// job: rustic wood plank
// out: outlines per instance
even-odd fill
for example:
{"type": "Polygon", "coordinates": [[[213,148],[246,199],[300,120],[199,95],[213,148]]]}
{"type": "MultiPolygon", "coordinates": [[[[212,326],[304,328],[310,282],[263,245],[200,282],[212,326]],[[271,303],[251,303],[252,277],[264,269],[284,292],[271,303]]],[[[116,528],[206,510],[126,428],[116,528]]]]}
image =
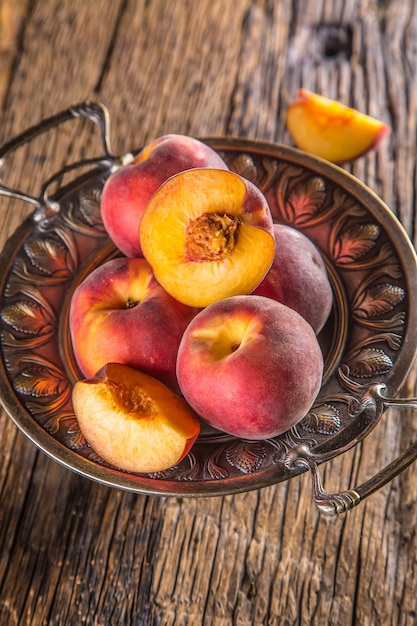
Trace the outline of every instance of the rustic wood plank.
{"type": "MultiPolygon", "coordinates": [[[[220,498],[183,499],[137,496],[100,486],[71,473],[35,450],[2,412],[0,424],[0,623],[6,626],[20,624],[240,624],[413,624],[415,619],[417,537],[415,533],[417,468],[413,466],[346,516],[335,519],[321,516],[312,506],[310,477],[306,474],[288,482],[253,492],[220,498]]],[[[14,1],[1,3],[2,23],[9,23],[12,9],[19,12],[19,26],[10,27],[5,60],[11,76],[0,73],[0,101],[8,103],[1,120],[0,135],[2,141],[53,113],[88,98],[101,100],[111,109],[114,150],[124,152],[166,131],[201,135],[229,134],[289,143],[284,122],[284,110],[300,86],[324,93],[386,120],[394,132],[377,153],[371,153],[347,168],[378,192],[400,218],[415,239],[416,36],[417,2],[337,1],[259,1],[181,0],[172,4],[159,0],[36,1],[18,6],[14,1]],[[18,60],[15,44],[22,32],[18,60]]],[[[362,445],[321,467],[325,488],[336,491],[363,482],[409,444],[417,434],[413,413],[391,411],[362,445]]],[[[28,152],[16,157],[7,173],[14,183],[31,186],[35,163],[39,179],[97,146],[94,128],[72,128],[40,140],[39,151],[48,150],[48,160],[28,159],[28,152]]],[[[4,218],[0,235],[2,243],[29,210],[11,202],[4,218]]],[[[409,395],[416,395],[415,371],[403,390],[409,395]]]]}

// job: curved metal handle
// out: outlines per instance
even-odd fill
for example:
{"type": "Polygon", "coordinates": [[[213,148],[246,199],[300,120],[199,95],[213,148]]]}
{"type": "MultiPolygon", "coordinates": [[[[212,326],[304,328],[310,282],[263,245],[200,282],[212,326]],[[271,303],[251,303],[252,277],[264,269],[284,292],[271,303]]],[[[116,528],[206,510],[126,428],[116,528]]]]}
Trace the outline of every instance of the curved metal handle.
{"type": "MultiPolygon", "coordinates": [[[[344,513],[351,509],[386,484],[391,481],[417,459],[417,442],[414,442],[393,461],[387,465],[368,480],[356,487],[336,493],[329,493],[324,490],[318,469],[321,458],[306,446],[301,445],[291,450],[287,455],[285,462],[288,467],[296,465],[309,469],[311,473],[313,498],[316,505],[322,513],[330,515],[344,513]]],[[[389,408],[417,409],[417,398],[403,399],[386,399],[383,394],[384,385],[376,385],[368,395],[367,401],[371,395],[374,400],[374,411],[377,422],[383,411],[389,408]]],[[[366,408],[369,409],[369,401],[366,408]]]]}
{"type": "Polygon", "coordinates": [[[7,186],[0,182],[0,195],[21,199],[34,205],[43,218],[45,210],[56,212],[60,208],[48,196],[48,189],[52,183],[63,174],[82,166],[95,165],[110,167],[118,161],[118,158],[111,153],[109,134],[110,123],[108,111],[104,105],[92,102],[86,101],[65,110],[44,120],[39,124],[28,129],[2,146],[0,150],[0,168],[3,164],[6,156],[41,134],[46,132],[54,127],[72,119],[82,118],[93,121],[99,128],[101,136],[103,154],[95,158],[82,160],[65,167],[51,177],[43,186],[39,198],[7,186]]]}

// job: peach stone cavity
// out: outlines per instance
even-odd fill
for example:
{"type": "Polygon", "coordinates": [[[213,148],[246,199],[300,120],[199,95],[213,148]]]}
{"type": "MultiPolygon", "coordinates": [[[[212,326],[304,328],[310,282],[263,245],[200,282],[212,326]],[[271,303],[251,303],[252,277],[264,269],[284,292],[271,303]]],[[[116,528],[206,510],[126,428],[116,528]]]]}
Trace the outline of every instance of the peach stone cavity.
{"type": "Polygon", "coordinates": [[[220,260],[224,258],[233,251],[237,239],[239,227],[239,218],[226,214],[221,215],[217,214],[205,213],[204,214],[190,221],[186,229],[185,252],[190,261],[213,261],[220,260]]]}

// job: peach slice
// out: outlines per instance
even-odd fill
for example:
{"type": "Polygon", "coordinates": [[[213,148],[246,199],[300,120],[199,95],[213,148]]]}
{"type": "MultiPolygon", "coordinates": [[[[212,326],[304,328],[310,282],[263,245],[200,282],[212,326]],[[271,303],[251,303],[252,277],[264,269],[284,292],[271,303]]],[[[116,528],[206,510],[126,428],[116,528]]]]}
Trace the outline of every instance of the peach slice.
{"type": "Polygon", "coordinates": [[[92,448],[104,461],[121,470],[138,473],[150,473],[167,469],[180,462],[189,451],[197,438],[200,431],[199,420],[184,400],[159,381],[129,366],[109,363],[105,365],[90,379],[77,381],[74,387],[72,396],[74,411],[82,433],[92,448]]]}
{"type": "Polygon", "coordinates": [[[183,172],[172,177],[161,186],[151,199],[142,217],[140,228],[140,240],[143,254],[152,267],[157,280],[174,298],[190,306],[202,307],[229,296],[249,293],[260,283],[271,266],[275,250],[272,215],[264,195],[254,184],[231,171],[199,168],[183,172]]]}
{"type": "Polygon", "coordinates": [[[389,134],[391,130],[384,122],[358,111],[339,102],[311,92],[304,89],[300,89],[295,100],[288,107],[286,113],[286,121],[287,129],[296,146],[305,151],[332,162],[339,163],[353,160],[379,146],[383,138],[389,134]]]}

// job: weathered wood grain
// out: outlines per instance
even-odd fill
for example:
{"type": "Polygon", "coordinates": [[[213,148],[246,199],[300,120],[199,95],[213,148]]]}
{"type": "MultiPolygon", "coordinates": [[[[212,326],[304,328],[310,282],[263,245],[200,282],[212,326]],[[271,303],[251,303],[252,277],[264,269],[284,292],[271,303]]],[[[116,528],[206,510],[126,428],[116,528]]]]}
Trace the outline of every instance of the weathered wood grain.
{"type": "MultiPolygon", "coordinates": [[[[417,607],[416,466],[412,467],[346,515],[336,519],[321,516],[312,505],[309,475],[257,491],[219,498],[184,499],[138,496],[106,488],[73,474],[35,450],[2,412],[0,416],[0,624],[5,625],[232,625],[360,624],[364,626],[415,624],[417,607]]],[[[201,135],[235,135],[289,143],[283,115],[299,86],[318,91],[384,119],[393,131],[379,150],[346,167],[381,195],[416,241],[416,144],[417,2],[398,0],[281,0],[179,0],[173,3],[162,0],[34,0],[30,2],[0,1],[1,44],[0,49],[0,141],[4,141],[43,118],[88,98],[106,103],[112,117],[112,140],[115,152],[125,152],[166,131],[201,135]]],[[[415,439],[417,432],[415,413],[390,411],[375,431],[358,447],[320,468],[326,489],[336,491],[363,482],[415,439]]],[[[28,189],[67,162],[98,149],[96,130],[87,124],[39,139],[37,159],[24,150],[2,172],[13,183],[28,189]]],[[[2,202],[1,244],[13,231],[30,209],[19,202],[2,202]]],[[[417,395],[415,371],[405,386],[404,394],[417,395]]]]}

